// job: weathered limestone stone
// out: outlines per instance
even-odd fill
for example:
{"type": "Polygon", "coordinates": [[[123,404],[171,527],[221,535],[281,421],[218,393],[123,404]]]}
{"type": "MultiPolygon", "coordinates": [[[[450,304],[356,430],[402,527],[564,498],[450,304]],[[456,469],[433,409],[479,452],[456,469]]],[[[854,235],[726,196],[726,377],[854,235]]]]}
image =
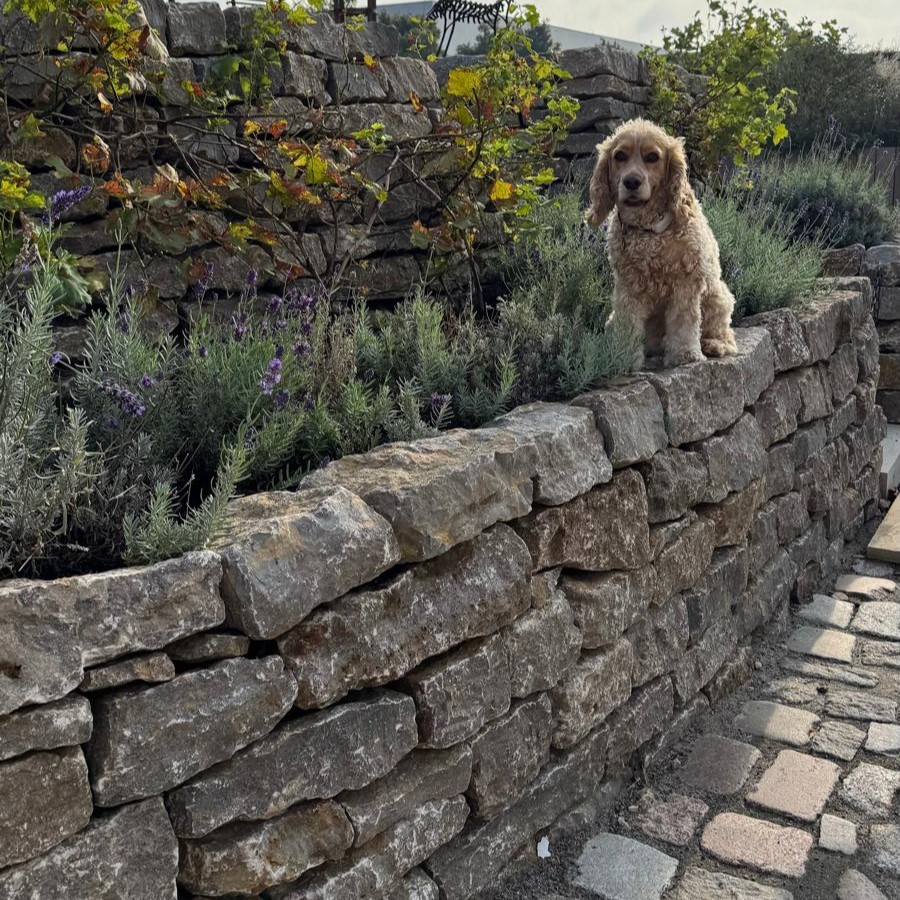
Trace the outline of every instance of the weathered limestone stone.
{"type": "Polygon", "coordinates": [[[94,819],[82,831],[59,844],[47,853],[26,863],[0,872],[0,900],[49,900],[53,898],[78,900],[175,900],[178,859],[178,846],[160,797],[116,809],[110,815],[94,819]]]}
{"type": "Polygon", "coordinates": [[[87,670],[78,689],[86,693],[109,689],[133,682],[158,683],[168,681],[175,677],[175,669],[170,657],[165,652],[155,652],[129,658],[87,670]]]}
{"type": "Polygon", "coordinates": [[[326,706],[356,688],[380,685],[401,677],[427,658],[441,653],[467,640],[492,634],[527,610],[531,602],[531,559],[524,543],[507,525],[496,525],[472,541],[453,548],[440,558],[409,568],[382,587],[354,592],[316,611],[279,640],[279,650],[299,681],[298,706],[305,708],[326,706]]]}
{"type": "Polygon", "coordinates": [[[689,639],[689,630],[687,610],[683,599],[677,595],[664,605],[653,608],[626,632],[625,637],[632,647],[632,685],[641,685],[666,672],[671,671],[682,658],[689,639]]]}
{"type": "Polygon", "coordinates": [[[877,382],[879,366],[879,355],[880,343],[878,330],[873,321],[870,319],[853,332],[853,342],[857,352],[857,361],[859,370],[858,377],[859,382],[877,382]]]}
{"type": "Polygon", "coordinates": [[[328,90],[335,102],[344,104],[374,101],[383,101],[387,99],[387,92],[384,85],[375,72],[364,65],[333,62],[329,64],[328,90]]]}
{"type": "Polygon", "coordinates": [[[658,734],[671,720],[674,709],[674,695],[671,678],[663,677],[633,691],[629,699],[609,717],[608,767],[612,767],[618,763],[626,763],[633,752],[641,747],[658,734]]]}
{"type": "Polygon", "coordinates": [[[418,112],[408,103],[360,103],[326,108],[324,127],[330,134],[341,135],[350,134],[368,128],[377,123],[384,124],[386,133],[396,140],[410,140],[424,137],[432,132],[431,120],[425,108],[418,112]]]}
{"type": "Polygon", "coordinates": [[[853,869],[849,869],[842,874],[837,890],[837,900],[889,900],[863,873],[853,869]]]}
{"type": "Polygon", "coordinates": [[[864,691],[840,690],[836,689],[828,692],[825,701],[825,711],[830,715],[841,718],[866,721],[894,723],[897,719],[897,702],[887,697],[883,697],[864,691]]]}
{"type": "Polygon", "coordinates": [[[387,892],[384,896],[384,900],[439,900],[439,891],[436,885],[420,868],[416,868],[406,875],[397,886],[387,892]]]}
{"type": "Polygon", "coordinates": [[[0,715],[30,703],[42,703],[62,697],[80,684],[84,667],[138,651],[158,649],[173,640],[220,624],[225,613],[217,590],[222,568],[217,555],[206,550],[154,565],[49,581],[11,580],[0,586],[0,619],[6,626],[0,633],[0,658],[16,675],[0,679],[0,715]]]}
{"type": "Polygon", "coordinates": [[[423,804],[433,800],[453,798],[465,791],[469,786],[473,770],[473,751],[464,743],[446,750],[433,751],[417,750],[409,754],[382,778],[358,790],[345,792],[337,797],[355,830],[354,846],[362,845],[401,820],[411,815],[423,804]]]}
{"type": "Polygon", "coordinates": [[[428,662],[405,677],[400,684],[410,693],[416,704],[420,746],[427,748],[446,748],[470,737],[486,723],[505,713],[509,708],[511,699],[508,662],[500,635],[465,643],[445,656],[428,662]]]}
{"type": "Polygon", "coordinates": [[[438,99],[440,94],[437,79],[430,65],[423,60],[409,57],[393,56],[379,60],[378,71],[387,92],[387,99],[391,102],[408,102],[412,93],[416,94],[421,101],[425,102],[438,99]]]}
{"type": "Polygon", "coordinates": [[[795,378],[780,374],[760,396],[752,409],[753,414],[761,428],[764,441],[767,446],[787,438],[794,433],[797,427],[802,403],[798,384],[795,378]]]}
{"type": "Polygon", "coordinates": [[[850,663],[852,659],[856,638],[849,634],[835,629],[823,629],[810,626],[800,626],[791,635],[786,643],[787,650],[794,652],[823,659],[850,663]]]}
{"type": "Polygon", "coordinates": [[[341,807],[332,801],[296,805],[281,816],[261,822],[230,824],[203,839],[179,841],[179,883],[196,894],[223,895],[256,893],[272,886],[296,879],[307,870],[331,860],[339,859],[353,844],[353,828],[341,807]]]}
{"type": "Polygon", "coordinates": [[[878,677],[864,670],[852,669],[842,665],[827,663],[809,659],[790,656],[779,658],[779,665],[788,671],[816,679],[825,679],[847,684],[858,687],[875,687],[880,682],[878,677]]]}
{"type": "Polygon", "coordinates": [[[701,499],[706,503],[720,502],[730,493],[741,490],[766,473],[767,461],[762,430],[754,417],[746,413],[731,427],[722,433],[713,436],[695,446],[706,466],[708,478],[704,495],[701,499]]]}
{"type": "Polygon", "coordinates": [[[872,863],[879,869],[896,877],[900,876],[900,826],[893,824],[879,824],[872,826],[869,837],[872,847],[872,863]]]}
{"type": "Polygon", "coordinates": [[[828,814],[823,814],[820,823],[819,848],[842,853],[849,856],[854,855],[858,849],[857,838],[857,828],[854,823],[846,819],[828,814]]]}
{"type": "Polygon", "coordinates": [[[856,395],[852,394],[836,407],[834,413],[826,421],[825,441],[829,442],[834,440],[854,425],[857,419],[858,410],[856,395]]]}
{"type": "Polygon", "coordinates": [[[633,653],[630,643],[623,638],[607,649],[584,653],[570,674],[557,686],[550,691],[554,720],[553,747],[568,748],[577,743],[630,696],[633,653]]]}
{"type": "Polygon", "coordinates": [[[675,664],[673,680],[679,704],[686,702],[708,683],[721,668],[737,646],[738,637],[733,617],[727,616],[712,623],[695,643],[675,664]]]}
{"type": "Polygon", "coordinates": [[[703,499],[709,475],[705,461],[700,453],[674,448],[669,448],[657,453],[647,462],[638,467],[646,485],[649,522],[654,523],[676,519],[703,499]]]}
{"type": "Polygon", "coordinates": [[[678,866],[678,860],[642,843],[616,834],[602,833],[589,839],[576,862],[576,873],[572,881],[574,885],[600,897],[629,898],[636,900],[658,900],[673,882],[678,866]]]}
{"type": "Polygon", "coordinates": [[[805,822],[814,822],[822,812],[840,776],[840,768],[834,763],[791,750],[782,750],[774,762],[763,774],[756,786],[746,797],[750,804],[805,822]]]}
{"type": "Polygon", "coordinates": [[[881,285],[900,285],[900,246],[893,243],[887,243],[868,248],[863,273],[881,285]]]}
{"type": "Polygon", "coordinates": [[[274,888],[270,892],[271,900],[328,900],[332,898],[378,896],[385,890],[393,888],[406,873],[429,858],[437,849],[451,840],[463,829],[469,810],[463,796],[432,801],[422,806],[408,818],[398,823],[366,844],[353,850],[341,860],[323,867],[293,884],[274,888]]]}
{"type": "Polygon", "coordinates": [[[516,440],[501,430],[460,430],[446,432],[441,437],[380,447],[366,454],[345,457],[309,475],[303,484],[314,487],[343,486],[357,494],[390,523],[397,537],[404,561],[419,561],[440,555],[455,545],[471,539],[496,522],[517,518],[529,512],[532,498],[531,473],[507,468],[506,463],[516,458],[516,440]]]}
{"type": "Polygon", "coordinates": [[[763,501],[765,490],[765,481],[761,477],[744,488],[729,495],[719,503],[708,505],[698,508],[699,514],[714,524],[714,547],[731,546],[744,543],[749,533],[755,513],[763,501]]]}
{"type": "Polygon", "coordinates": [[[805,832],[798,829],[779,826],[772,823],[729,812],[718,814],[707,826],[701,836],[701,848],[710,855],[732,865],[742,865],[759,871],[793,877],[802,877],[805,872],[806,861],[813,844],[813,838],[805,832]]]}
{"type": "Polygon", "coordinates": [[[497,876],[520,847],[595,789],[603,776],[607,736],[606,729],[601,727],[569,752],[555,756],[525,790],[524,794],[511,808],[495,819],[473,826],[441,848],[425,863],[424,868],[439,887],[444,900],[466,900],[494,883],[497,876]]]}
{"type": "Polygon", "coordinates": [[[225,52],[227,46],[225,20],[221,7],[213,2],[199,2],[185,7],[179,6],[177,10],[169,8],[167,12],[168,20],[168,36],[169,50],[173,56],[210,56],[225,52]]]}
{"type": "Polygon", "coordinates": [[[855,609],[852,603],[835,599],[827,595],[815,594],[811,602],[800,607],[797,612],[799,617],[818,626],[845,628],[849,625],[855,609]]]}
{"type": "Polygon", "coordinates": [[[836,292],[824,297],[816,299],[807,304],[798,314],[805,341],[809,349],[809,365],[829,358],[845,335],[849,325],[849,310],[846,294],[842,292],[836,292]]]}
{"type": "Polygon", "coordinates": [[[730,696],[742,686],[752,676],[754,669],[754,661],[752,649],[748,646],[736,647],[732,656],[727,659],[709,682],[703,689],[704,693],[711,703],[717,703],[720,699],[730,696]]]}
{"type": "Polygon", "coordinates": [[[8,759],[33,750],[47,750],[84,743],[90,738],[93,723],[90,705],[87,699],[76,695],[72,695],[44,705],[22,709],[0,718],[0,760],[8,759]]]}
{"type": "Polygon", "coordinates": [[[708,805],[698,799],[675,793],[660,797],[651,787],[642,792],[633,815],[628,817],[631,826],[638,829],[649,837],[677,846],[688,846],[700,822],[709,810],[708,805]]]}
{"type": "Polygon", "coordinates": [[[863,664],[869,666],[885,666],[889,668],[900,669],[900,645],[893,642],[865,640],[861,642],[863,664]]]}
{"type": "Polygon", "coordinates": [[[818,419],[809,424],[799,427],[789,441],[794,449],[794,457],[795,467],[799,468],[806,464],[810,457],[822,450],[827,442],[827,432],[824,420],[818,419]]]}
{"type": "Polygon", "coordinates": [[[545,604],[526,613],[500,632],[508,660],[511,697],[520,698],[554,686],[574,665],[582,645],[582,636],[565,593],[560,590],[552,590],[545,604]]]}
{"type": "Polygon", "coordinates": [[[851,629],[856,632],[896,641],[900,641],[900,603],[892,602],[873,601],[860,605],[851,625],[851,629]]]}
{"type": "Polygon", "coordinates": [[[839,346],[827,362],[825,367],[826,375],[832,394],[832,398],[835,404],[840,404],[850,395],[858,380],[858,368],[856,348],[852,342],[848,342],[839,346]]]}
{"type": "Polygon", "coordinates": [[[777,506],[771,499],[758,509],[754,515],[748,540],[749,566],[750,574],[756,575],[766,567],[779,551],[777,513],[777,506]]]}
{"type": "Polygon", "coordinates": [[[776,511],[778,540],[781,545],[788,544],[806,532],[809,526],[809,517],[803,497],[799,493],[790,492],[771,501],[776,511]]]}
{"type": "Polygon", "coordinates": [[[658,592],[655,566],[648,565],[638,569],[599,573],[568,572],[561,577],[560,585],[569,601],[575,622],[582,635],[582,644],[585,649],[595,649],[613,641],[635,622],[654,600],[658,592]]]}
{"type": "Polygon", "coordinates": [[[715,527],[712,521],[691,513],[685,526],[659,554],[654,563],[656,574],[656,591],[654,601],[659,603],[671,596],[693,588],[709,566],[712,558],[715,538],[715,527]]]}
{"type": "Polygon", "coordinates": [[[774,444],[767,449],[766,499],[769,499],[793,489],[795,472],[794,453],[793,445],[789,442],[774,444]]]}
{"type": "Polygon", "coordinates": [[[551,703],[545,693],[516,703],[507,714],[484,727],[471,741],[472,755],[472,778],[466,794],[474,814],[483,819],[491,819],[515,802],[549,759],[552,725],[551,703]]]}
{"type": "Polygon", "coordinates": [[[695,694],[686,704],[675,711],[664,731],[652,738],[641,751],[641,760],[645,771],[652,771],[660,761],[666,759],[669,750],[681,740],[709,709],[709,702],[704,694],[695,694]]]}
{"type": "Polygon", "coordinates": [[[760,752],[751,745],[712,734],[705,734],[698,740],[684,764],[678,771],[678,779],[686,784],[710,794],[725,796],[737,793],[742,788],[754,766],[761,757],[760,752]]]}
{"type": "Polygon", "coordinates": [[[900,754],[900,725],[873,722],[869,727],[866,743],[866,750],[876,753],[888,755],[895,755],[900,754]]]}
{"type": "Polygon", "coordinates": [[[825,254],[822,267],[822,275],[826,277],[850,275],[856,275],[862,270],[866,252],[864,244],[853,244],[845,247],[828,250],[825,254]]]}
{"type": "Polygon", "coordinates": [[[258,494],[231,502],[225,534],[219,541],[224,573],[222,588],[230,624],[253,638],[275,638],[306,617],[311,610],[380,575],[400,559],[399,548],[389,524],[357,497],[341,487],[332,489],[258,494]]]}
{"type": "Polygon", "coordinates": [[[786,890],[772,887],[722,873],[710,871],[699,867],[691,867],[686,870],[671,900],[793,900],[793,894],[786,890]]]}
{"type": "Polygon", "coordinates": [[[807,365],[809,361],[809,349],[806,344],[800,323],[794,311],[789,309],[776,309],[743,319],[743,324],[750,326],[761,326],[767,329],[772,339],[775,354],[774,361],[776,373],[807,365]]]}
{"type": "Polygon", "coordinates": [[[167,807],[177,834],[182,837],[201,837],[231,820],[271,818],[302,800],[331,798],[343,790],[358,790],[391,770],[418,743],[413,699],[394,692],[381,690],[334,707],[297,718],[167,795],[167,807]],[[328,768],[321,765],[323,758],[330,761],[328,768]]]}
{"type": "Polygon", "coordinates": [[[93,807],[84,756],[79,746],[53,751],[37,752],[0,764],[0,868],[22,862],[44,853],[84,827],[90,819],[93,807]]]}
{"type": "Polygon", "coordinates": [[[229,660],[181,675],[160,686],[138,689],[128,689],[99,696],[94,700],[94,735],[86,748],[97,805],[112,806],[157,794],[175,786],[220,761],[230,758],[236,751],[268,733],[290,708],[296,695],[296,684],[278,656],[262,658],[229,660]]]}
{"type": "Polygon", "coordinates": [[[867,763],[859,763],[843,780],[839,793],[840,799],[849,806],[869,817],[881,820],[889,819],[893,814],[892,810],[895,795],[900,789],[900,771],[893,770],[880,766],[867,763]]]}
{"type": "Polygon", "coordinates": [[[244,635],[208,632],[185,638],[167,646],[166,651],[169,657],[176,662],[194,664],[245,656],[250,648],[250,639],[244,635]]]}
{"type": "Polygon", "coordinates": [[[550,403],[533,403],[518,408],[483,426],[485,430],[497,430],[505,440],[511,439],[514,445],[510,467],[528,473],[533,479],[533,502],[549,505],[563,504],[599,484],[607,482],[612,478],[612,467],[604,450],[602,435],[594,423],[594,418],[589,411],[573,406],[550,403]]]}
{"type": "Polygon", "coordinates": [[[786,551],[782,551],[760,574],[750,578],[747,589],[738,600],[736,605],[738,638],[745,638],[758,627],[768,621],[779,607],[787,603],[798,571],[798,565],[786,551]]]}
{"type": "Polygon", "coordinates": [[[668,443],[663,414],[663,410],[656,392],[651,385],[644,381],[636,381],[629,384],[605,389],[580,396],[573,401],[573,405],[586,407],[593,412],[596,425],[602,435],[607,454],[614,468],[619,468],[650,459],[658,451],[667,447],[668,443]]]}
{"type": "Polygon", "coordinates": [[[649,562],[650,554],[646,491],[640,475],[631,468],[617,474],[610,484],[595,488],[564,506],[537,509],[529,516],[515,523],[515,527],[531,553],[535,570],[561,565],[593,571],[624,568],[636,568],[649,562]]]}
{"type": "Polygon", "coordinates": [[[795,746],[805,746],[821,722],[813,713],[774,702],[753,700],[745,703],[734,723],[737,729],[746,733],[795,746]]]}

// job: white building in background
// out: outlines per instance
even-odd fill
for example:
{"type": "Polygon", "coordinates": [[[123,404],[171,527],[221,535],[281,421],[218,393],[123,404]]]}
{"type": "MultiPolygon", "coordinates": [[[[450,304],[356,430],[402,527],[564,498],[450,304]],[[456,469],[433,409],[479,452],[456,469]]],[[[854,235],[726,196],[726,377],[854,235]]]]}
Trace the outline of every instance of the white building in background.
{"type": "MultiPolygon", "coordinates": [[[[632,52],[638,52],[644,45],[636,42],[560,27],[550,24],[550,30],[554,39],[563,50],[591,47],[601,43],[613,45],[632,52]]],[[[424,17],[433,6],[435,0],[401,0],[401,2],[390,2],[390,0],[378,0],[378,12],[393,16],[413,16],[424,17]]],[[[459,44],[473,42],[477,36],[479,25],[467,23],[458,23],[455,29],[448,55],[452,55],[459,44]]]]}

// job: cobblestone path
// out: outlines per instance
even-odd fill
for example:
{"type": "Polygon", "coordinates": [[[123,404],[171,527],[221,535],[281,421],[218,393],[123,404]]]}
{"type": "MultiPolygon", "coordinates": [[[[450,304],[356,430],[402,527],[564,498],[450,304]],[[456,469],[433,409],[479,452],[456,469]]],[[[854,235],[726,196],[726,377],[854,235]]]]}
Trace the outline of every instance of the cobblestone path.
{"type": "Polygon", "coordinates": [[[769,900],[900,900],[900,587],[900,568],[847,555],[842,576],[825,584],[808,603],[790,608],[790,621],[772,625],[766,638],[735,656],[731,683],[745,682],[737,692],[713,705],[643,778],[605,785],[602,793],[547,836],[531,859],[482,900],[769,900]]]}

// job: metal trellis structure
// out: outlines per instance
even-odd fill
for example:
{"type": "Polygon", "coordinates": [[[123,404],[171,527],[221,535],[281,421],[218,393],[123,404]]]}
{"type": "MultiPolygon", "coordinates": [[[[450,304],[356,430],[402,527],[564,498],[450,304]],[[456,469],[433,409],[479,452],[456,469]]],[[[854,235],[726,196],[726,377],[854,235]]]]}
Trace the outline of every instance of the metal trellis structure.
{"type": "Polygon", "coordinates": [[[501,0],[488,4],[480,3],[473,0],[438,0],[427,14],[425,18],[437,21],[440,18],[442,31],[437,56],[446,56],[457,24],[461,22],[477,24],[489,24],[496,34],[501,17],[507,19],[512,0],[501,0]]]}

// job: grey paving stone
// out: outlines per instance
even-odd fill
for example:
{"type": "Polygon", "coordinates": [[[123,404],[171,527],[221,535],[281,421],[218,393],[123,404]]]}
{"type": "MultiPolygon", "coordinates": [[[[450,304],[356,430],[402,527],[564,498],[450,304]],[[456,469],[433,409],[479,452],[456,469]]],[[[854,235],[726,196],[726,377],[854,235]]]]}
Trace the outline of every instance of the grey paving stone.
{"type": "Polygon", "coordinates": [[[888,563],[863,558],[856,561],[852,567],[855,574],[879,578],[891,579],[894,573],[894,567],[888,563]]]}
{"type": "Polygon", "coordinates": [[[838,578],[835,585],[835,590],[840,591],[852,596],[857,596],[870,600],[892,595],[896,590],[896,583],[889,579],[853,574],[851,575],[843,575],[838,578]]]}
{"type": "Polygon", "coordinates": [[[863,640],[861,644],[861,657],[864,665],[877,666],[900,669],[900,644],[885,641],[863,640]]]}
{"type": "Polygon", "coordinates": [[[773,763],[763,774],[755,788],[748,794],[747,799],[750,804],[802,821],[813,822],[823,810],[839,778],[840,768],[834,763],[791,750],[782,750],[773,763]]]}
{"type": "Polygon", "coordinates": [[[842,853],[849,856],[855,854],[858,848],[857,835],[857,826],[849,820],[826,813],[822,815],[819,832],[819,847],[829,851],[842,853]]]}
{"type": "Polygon", "coordinates": [[[875,819],[887,819],[891,817],[895,794],[900,790],[900,772],[867,763],[860,763],[844,779],[839,792],[840,799],[853,808],[875,819]]]}
{"type": "Polygon", "coordinates": [[[802,606],[798,609],[799,617],[816,624],[840,628],[845,628],[849,625],[855,611],[855,607],[852,603],[836,599],[827,595],[819,594],[814,594],[811,602],[802,606]]]}
{"type": "Polygon", "coordinates": [[[742,878],[738,878],[718,872],[713,872],[697,867],[691,867],[685,873],[680,883],[672,896],[672,900],[793,900],[793,894],[789,891],[760,884],[742,878]]]}
{"type": "Polygon", "coordinates": [[[799,626],[787,641],[786,646],[788,650],[794,652],[823,659],[845,662],[851,662],[855,641],[855,637],[846,633],[831,629],[823,629],[810,626],[799,626]]]}
{"type": "Polygon", "coordinates": [[[825,702],[825,712],[836,717],[865,721],[895,722],[897,717],[897,703],[887,698],[863,691],[837,690],[828,693],[825,702]]]}
{"type": "Polygon", "coordinates": [[[802,705],[818,701],[821,697],[819,689],[821,681],[797,677],[789,677],[771,680],[762,686],[761,691],[769,696],[787,704],[802,705]]]}
{"type": "Polygon", "coordinates": [[[791,656],[785,656],[779,660],[779,665],[785,670],[810,677],[819,678],[835,681],[858,687],[875,687],[879,682],[879,678],[871,673],[842,665],[791,656]]]}
{"type": "Polygon", "coordinates": [[[851,625],[851,631],[900,642],[900,603],[890,602],[874,601],[860,605],[851,625]]]}
{"type": "Polygon", "coordinates": [[[742,787],[754,765],[759,760],[761,755],[758,749],[749,744],[716,735],[705,735],[698,740],[684,764],[678,771],[679,780],[705,792],[718,795],[728,795],[736,793],[742,787]]]}
{"type": "Polygon", "coordinates": [[[900,754],[900,726],[896,725],[873,722],[869,728],[865,749],[871,752],[888,755],[895,755],[900,754]]]}
{"type": "Polygon", "coordinates": [[[869,834],[870,854],[872,862],[877,868],[900,878],[900,825],[892,824],[878,824],[872,826],[869,834]]]}
{"type": "Polygon", "coordinates": [[[724,862],[738,866],[746,866],[754,870],[799,878],[805,874],[806,861],[813,844],[813,838],[806,832],[793,827],[784,827],[762,820],[729,812],[718,814],[706,827],[701,837],[700,845],[704,852],[724,862]]]}
{"type": "Polygon", "coordinates": [[[678,860],[637,841],[614,834],[601,834],[589,839],[576,863],[578,871],[572,883],[596,894],[606,900],[659,900],[672,882],[678,867],[678,860]]]}
{"type": "Polygon", "coordinates": [[[750,701],[745,703],[740,714],[735,719],[735,726],[743,732],[794,746],[804,746],[809,743],[811,735],[819,724],[819,718],[813,714],[803,710],[777,703],[766,701],[750,701]]]}
{"type": "Polygon", "coordinates": [[[677,793],[673,793],[664,798],[651,789],[647,789],[640,797],[637,810],[628,817],[630,825],[648,836],[676,846],[686,846],[692,839],[700,822],[710,809],[703,801],[677,793]]]}
{"type": "Polygon", "coordinates": [[[811,743],[811,749],[824,755],[845,761],[852,761],[866,737],[866,733],[860,729],[848,723],[825,721],[813,737],[811,743]]]}
{"type": "Polygon", "coordinates": [[[889,900],[866,876],[854,869],[849,869],[841,876],[837,891],[837,900],[889,900]]]}

